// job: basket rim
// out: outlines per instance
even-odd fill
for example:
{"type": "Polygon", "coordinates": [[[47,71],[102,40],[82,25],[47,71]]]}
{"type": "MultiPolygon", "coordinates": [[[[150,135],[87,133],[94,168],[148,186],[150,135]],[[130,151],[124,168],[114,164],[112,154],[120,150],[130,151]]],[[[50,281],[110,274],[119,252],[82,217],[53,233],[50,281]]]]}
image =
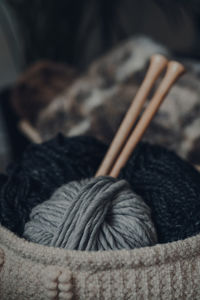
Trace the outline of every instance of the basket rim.
{"type": "Polygon", "coordinates": [[[124,268],[129,269],[145,267],[174,263],[178,261],[196,259],[194,258],[200,256],[200,234],[186,239],[164,244],[157,244],[154,246],[139,248],[131,250],[101,251],[97,252],[93,251],[82,251],[70,250],[46,246],[30,242],[17,236],[12,232],[0,225],[0,248],[6,252],[9,251],[12,256],[14,255],[20,258],[33,261],[32,262],[48,265],[59,265],[63,266],[65,265],[69,267],[73,270],[84,271],[98,271],[120,269],[124,268]]]}

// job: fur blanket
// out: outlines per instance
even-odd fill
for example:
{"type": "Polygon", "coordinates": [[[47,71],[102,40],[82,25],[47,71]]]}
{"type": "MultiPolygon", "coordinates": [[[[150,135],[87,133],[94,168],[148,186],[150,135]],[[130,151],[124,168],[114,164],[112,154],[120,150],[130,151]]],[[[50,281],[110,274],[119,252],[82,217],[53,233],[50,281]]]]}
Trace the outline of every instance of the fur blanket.
{"type": "MultiPolygon", "coordinates": [[[[57,96],[55,100],[45,109],[40,114],[36,123],[36,127],[44,141],[61,132],[68,136],[75,135],[92,135],[102,140],[107,143],[110,143],[114,135],[141,83],[147,69],[150,56],[155,53],[162,53],[170,57],[170,53],[163,47],[144,37],[138,37],[127,41],[109,53],[92,64],[84,75],[78,79],[61,95],[57,96]]],[[[144,140],[154,143],[160,144],[175,151],[180,155],[194,164],[200,164],[200,86],[199,82],[200,76],[200,63],[195,61],[182,60],[188,72],[175,84],[144,136],[144,140]]]]}

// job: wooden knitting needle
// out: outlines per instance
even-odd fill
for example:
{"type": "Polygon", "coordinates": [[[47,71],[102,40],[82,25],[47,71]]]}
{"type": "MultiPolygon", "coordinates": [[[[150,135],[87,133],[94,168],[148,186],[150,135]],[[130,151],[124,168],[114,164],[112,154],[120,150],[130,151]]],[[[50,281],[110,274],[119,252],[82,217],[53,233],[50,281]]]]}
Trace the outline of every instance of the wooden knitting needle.
{"type": "Polygon", "coordinates": [[[200,165],[195,165],[195,167],[199,172],[200,170],[200,165]]]}
{"type": "Polygon", "coordinates": [[[109,149],[96,174],[96,178],[98,176],[107,175],[111,169],[115,160],[126,140],[133,126],[136,121],[138,116],[140,113],[149,93],[158,77],[167,65],[168,61],[164,56],[157,54],[152,56],[150,61],[150,65],[144,80],[133,101],[123,121],[120,126],[118,131],[113,140],[109,149]]]}
{"type": "Polygon", "coordinates": [[[31,142],[38,143],[42,143],[42,140],[39,134],[32,126],[27,120],[24,119],[19,122],[18,127],[23,133],[31,142]]]}
{"type": "Polygon", "coordinates": [[[165,97],[174,83],[180,76],[180,75],[184,73],[185,69],[183,65],[175,61],[169,62],[166,74],[156,92],[149,104],[145,110],[141,118],[138,122],[134,130],[120,154],[109,175],[116,178],[118,176],[121,169],[127,162],[134,149],[142,137],[150,123],[153,118],[158,110],[165,97]]]}

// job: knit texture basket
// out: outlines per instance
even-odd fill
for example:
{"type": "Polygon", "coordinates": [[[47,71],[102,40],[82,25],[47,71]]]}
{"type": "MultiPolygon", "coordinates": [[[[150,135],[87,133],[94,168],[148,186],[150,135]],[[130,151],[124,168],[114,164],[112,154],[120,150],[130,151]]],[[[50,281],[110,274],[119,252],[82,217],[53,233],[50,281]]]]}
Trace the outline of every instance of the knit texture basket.
{"type": "Polygon", "coordinates": [[[164,299],[168,300],[173,299],[200,299],[200,235],[180,241],[171,243],[131,250],[92,252],[73,251],[49,247],[31,243],[19,238],[5,228],[0,227],[0,300],[49,299],[106,299],[110,300],[115,299],[164,299]]]}

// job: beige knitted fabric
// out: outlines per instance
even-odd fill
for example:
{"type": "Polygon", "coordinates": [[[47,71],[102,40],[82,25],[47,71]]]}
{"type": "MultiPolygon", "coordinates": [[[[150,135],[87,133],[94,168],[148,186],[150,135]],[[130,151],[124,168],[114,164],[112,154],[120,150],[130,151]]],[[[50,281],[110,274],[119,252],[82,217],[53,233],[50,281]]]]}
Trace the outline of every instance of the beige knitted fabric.
{"type": "Polygon", "coordinates": [[[89,252],[73,251],[43,246],[31,243],[19,238],[4,228],[0,227],[0,300],[58,299],[82,299],[86,300],[103,299],[115,300],[128,299],[163,299],[167,300],[174,299],[200,299],[200,235],[185,240],[162,245],[158,245],[129,251],[125,250],[117,251],[89,252]]]}

